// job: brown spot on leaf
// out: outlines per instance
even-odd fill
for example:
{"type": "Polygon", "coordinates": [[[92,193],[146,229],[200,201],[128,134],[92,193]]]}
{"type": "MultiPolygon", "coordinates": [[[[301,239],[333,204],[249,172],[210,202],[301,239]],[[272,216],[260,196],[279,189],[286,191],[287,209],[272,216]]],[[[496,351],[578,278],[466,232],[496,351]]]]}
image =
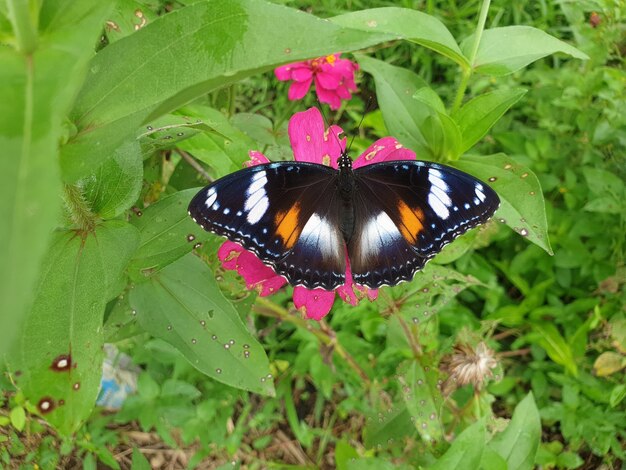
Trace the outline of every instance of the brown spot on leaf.
{"type": "Polygon", "coordinates": [[[55,403],[53,398],[49,397],[42,397],[38,403],[37,407],[40,412],[40,413],[45,414],[51,412],[55,407],[55,403]]]}
{"type": "Polygon", "coordinates": [[[67,354],[63,354],[56,357],[52,362],[50,369],[56,372],[63,372],[71,370],[72,364],[71,355],[67,354]]]}

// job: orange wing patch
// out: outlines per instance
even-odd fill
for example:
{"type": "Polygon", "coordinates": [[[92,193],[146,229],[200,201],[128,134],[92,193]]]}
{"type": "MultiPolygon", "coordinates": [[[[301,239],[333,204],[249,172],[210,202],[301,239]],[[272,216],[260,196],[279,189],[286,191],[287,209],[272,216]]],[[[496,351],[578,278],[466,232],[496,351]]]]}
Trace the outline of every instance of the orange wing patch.
{"type": "Polygon", "coordinates": [[[416,244],[417,240],[417,235],[424,229],[422,222],[424,216],[423,211],[419,208],[410,208],[404,201],[400,200],[398,204],[398,209],[401,221],[400,220],[399,228],[402,235],[410,244],[416,244]]]}
{"type": "Polygon", "coordinates": [[[287,212],[280,212],[275,216],[276,232],[282,239],[287,249],[291,249],[295,244],[300,234],[302,227],[300,227],[298,223],[300,211],[300,203],[298,202],[291,207],[287,212]]]}

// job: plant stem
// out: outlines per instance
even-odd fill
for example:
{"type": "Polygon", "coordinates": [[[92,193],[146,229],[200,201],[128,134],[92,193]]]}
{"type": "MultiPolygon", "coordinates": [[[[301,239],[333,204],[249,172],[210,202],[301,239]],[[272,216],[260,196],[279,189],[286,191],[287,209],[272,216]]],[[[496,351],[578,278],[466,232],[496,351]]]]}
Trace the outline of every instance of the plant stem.
{"type": "Polygon", "coordinates": [[[11,22],[16,39],[18,50],[25,55],[30,55],[35,49],[37,45],[37,26],[38,10],[36,10],[36,3],[30,1],[16,0],[8,0],[6,4],[9,18],[11,22]]]}
{"type": "Polygon", "coordinates": [[[463,70],[463,74],[455,98],[451,113],[452,115],[460,109],[466,89],[474,68],[474,64],[484,29],[490,4],[490,0],[483,0],[474,36],[474,40],[472,46],[469,59],[470,67],[463,70]]]}
{"type": "Polygon", "coordinates": [[[263,308],[254,308],[258,313],[285,321],[289,322],[312,333],[316,338],[326,346],[332,347],[335,352],[356,372],[366,385],[369,385],[371,381],[365,372],[356,361],[343,347],[338,341],[334,332],[331,328],[324,324],[324,329],[313,328],[309,320],[304,319],[299,316],[291,314],[289,311],[262,297],[258,297],[255,302],[263,308]]]}

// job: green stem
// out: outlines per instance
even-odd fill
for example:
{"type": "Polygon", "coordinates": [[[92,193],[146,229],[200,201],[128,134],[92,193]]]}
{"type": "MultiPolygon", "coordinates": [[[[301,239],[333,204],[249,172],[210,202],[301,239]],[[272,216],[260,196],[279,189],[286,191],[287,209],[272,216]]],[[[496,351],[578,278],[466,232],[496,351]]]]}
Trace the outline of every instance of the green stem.
{"type": "Polygon", "coordinates": [[[326,325],[324,328],[313,328],[311,321],[290,313],[287,309],[279,306],[265,298],[259,297],[256,300],[256,304],[263,307],[254,309],[260,314],[276,318],[293,324],[312,333],[316,338],[326,346],[331,346],[336,354],[340,357],[356,372],[366,385],[370,385],[370,380],[365,372],[356,361],[343,347],[338,341],[332,329],[326,325]]]}
{"type": "Polygon", "coordinates": [[[30,55],[35,49],[37,45],[37,18],[38,14],[37,7],[37,3],[32,1],[16,0],[7,0],[7,4],[8,16],[12,24],[13,30],[15,34],[18,50],[25,55],[30,55]]]}
{"type": "Polygon", "coordinates": [[[451,114],[455,113],[460,109],[466,89],[474,68],[474,64],[484,29],[490,4],[490,0],[483,0],[480,11],[473,42],[469,58],[470,67],[463,70],[463,75],[456,94],[451,114]]]}

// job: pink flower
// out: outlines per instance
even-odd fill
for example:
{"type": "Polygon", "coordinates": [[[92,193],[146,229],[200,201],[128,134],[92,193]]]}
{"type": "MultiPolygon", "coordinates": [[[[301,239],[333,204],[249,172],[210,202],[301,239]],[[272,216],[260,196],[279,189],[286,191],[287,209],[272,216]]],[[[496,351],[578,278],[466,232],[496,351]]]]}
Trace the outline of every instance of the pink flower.
{"type": "MultiPolygon", "coordinates": [[[[340,140],[336,137],[344,131],[338,126],[332,126],[326,132],[320,111],[315,107],[304,112],[296,113],[289,122],[289,134],[295,160],[328,165],[337,168],[337,159],[345,148],[346,138],[340,140]]],[[[270,295],[287,283],[286,279],[267,266],[255,255],[235,242],[226,241],[219,249],[218,256],[226,269],[236,270],[244,279],[248,288],[257,290],[261,296],[270,295]]],[[[353,283],[349,261],[346,254],[346,283],[330,292],[320,288],[310,289],[300,286],[294,288],[293,300],[296,307],[304,313],[307,318],[320,320],[331,310],[336,294],[345,302],[355,306],[363,297],[373,301],[377,296],[377,291],[353,283]]],[[[414,152],[405,148],[393,137],[385,137],[377,141],[353,162],[354,169],[368,164],[391,160],[415,160],[414,152]]],[[[245,166],[253,166],[270,161],[261,153],[254,150],[249,153],[251,160],[245,166]]]]}
{"type": "Polygon", "coordinates": [[[354,74],[359,65],[347,59],[340,59],[340,54],[333,54],[325,57],[321,57],[311,60],[284,65],[275,69],[275,74],[278,80],[283,81],[293,80],[288,95],[289,100],[298,100],[303,98],[308,92],[312,82],[315,82],[316,91],[320,102],[327,103],[334,110],[339,109],[342,100],[348,100],[352,97],[351,93],[357,90],[354,80],[354,74]]]}

